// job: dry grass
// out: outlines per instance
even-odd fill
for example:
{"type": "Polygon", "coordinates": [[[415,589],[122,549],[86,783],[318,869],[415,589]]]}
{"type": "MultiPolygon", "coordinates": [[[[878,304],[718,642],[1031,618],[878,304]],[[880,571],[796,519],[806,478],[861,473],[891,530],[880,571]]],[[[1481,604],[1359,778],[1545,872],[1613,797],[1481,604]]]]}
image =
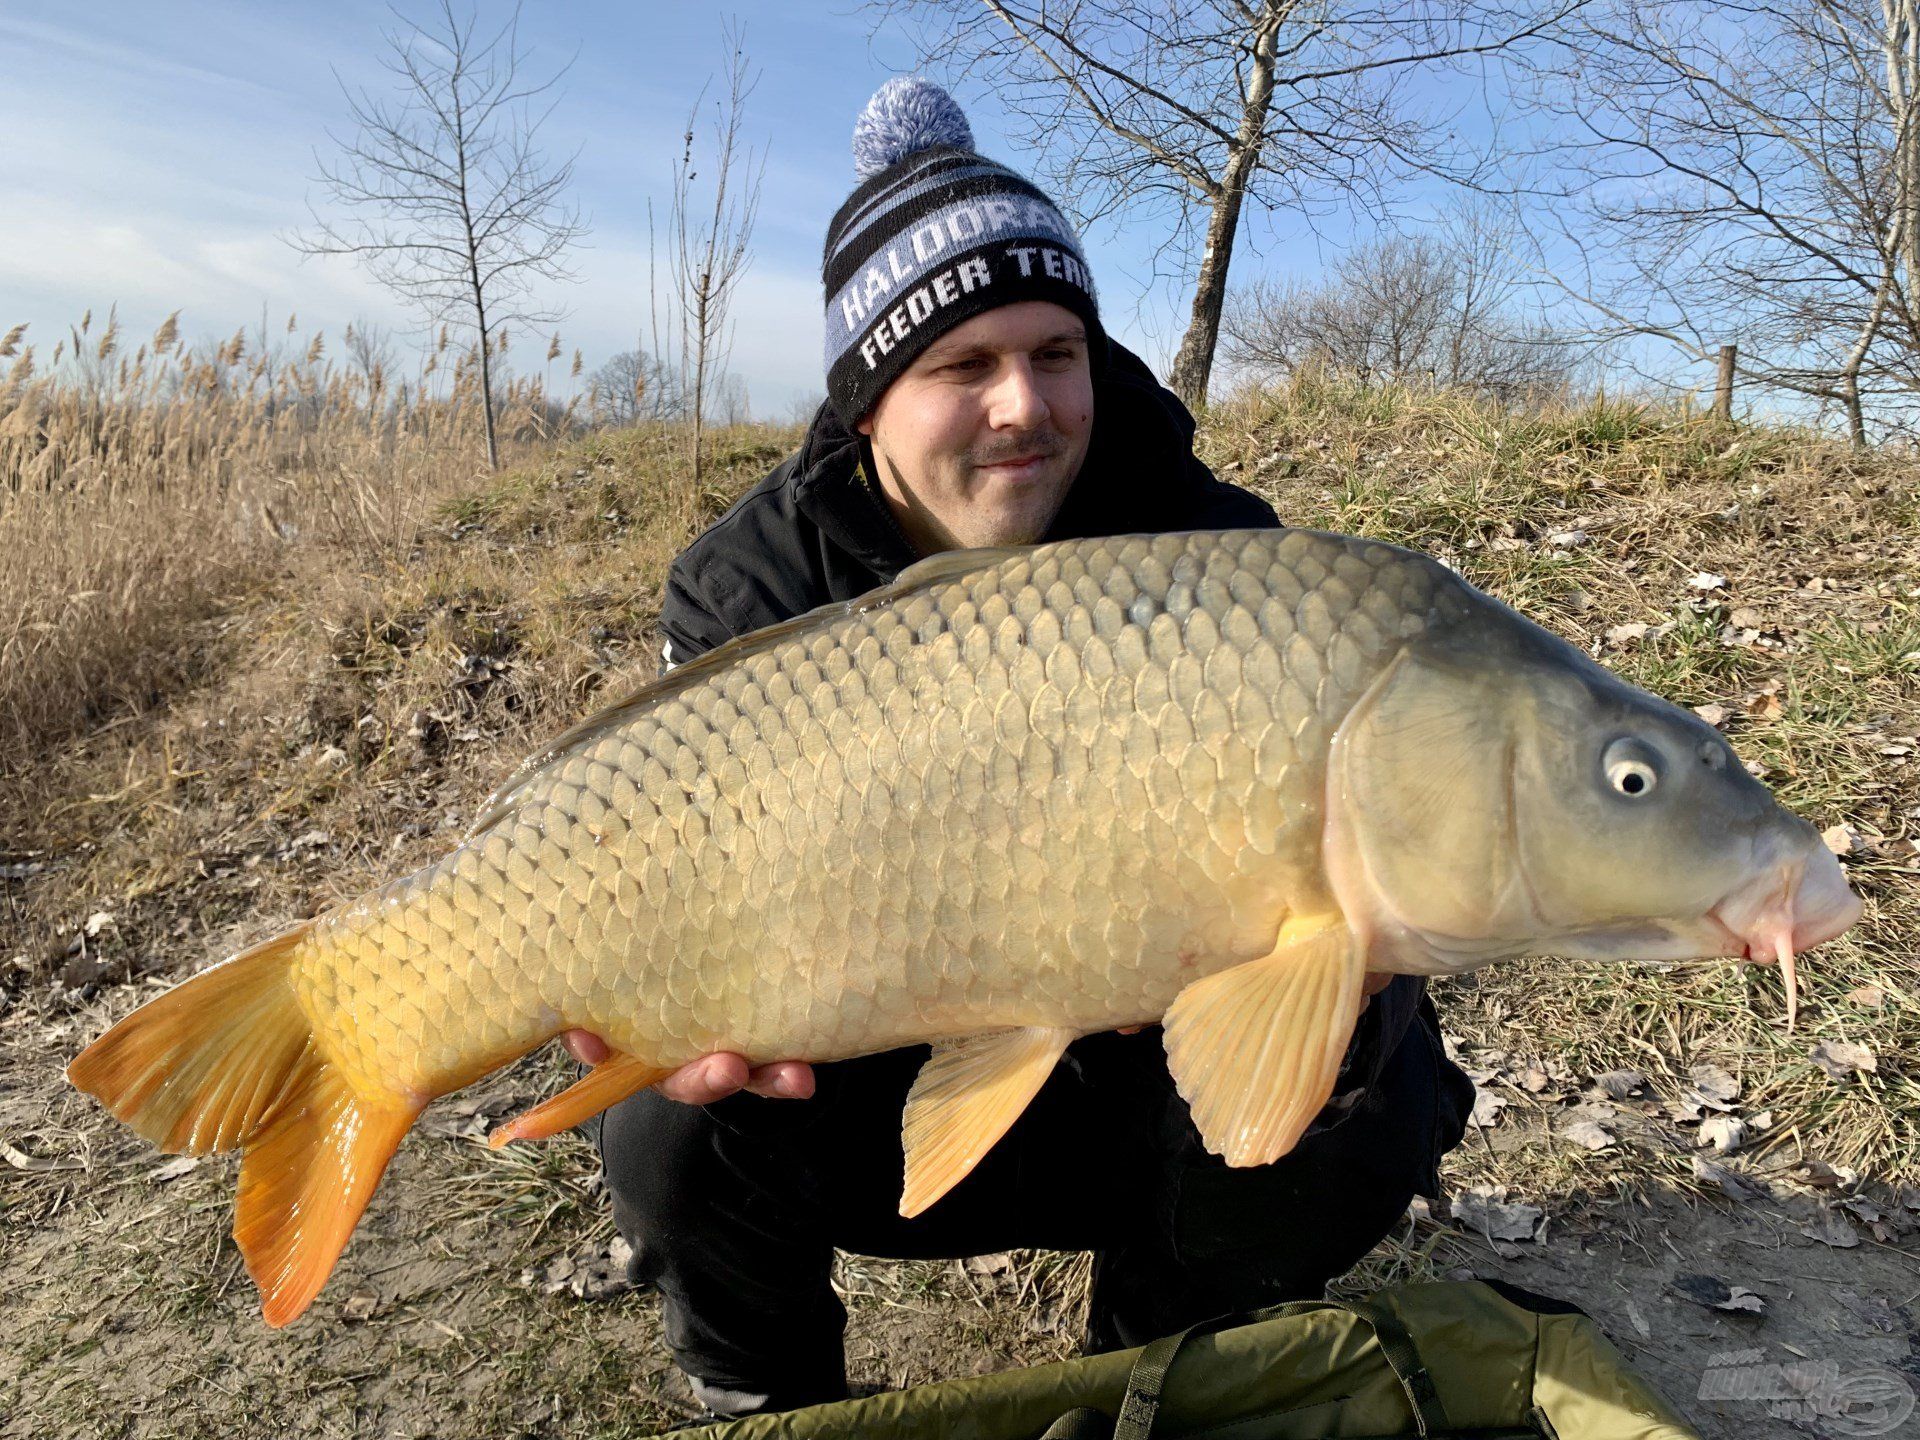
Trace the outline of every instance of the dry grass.
{"type": "MultiPolygon", "coordinates": [[[[440,353],[412,383],[397,382],[377,361],[364,373],[328,361],[323,336],[281,336],[264,345],[241,334],[202,352],[182,347],[174,317],[131,353],[113,317],[96,330],[90,315],[56,343],[51,373],[39,374],[22,326],[0,337],[0,775],[33,762],[46,742],[110,715],[152,704],[191,679],[200,660],[183,640],[197,621],[271,575],[289,546],[362,555],[402,552],[417,527],[449,495],[473,485],[482,448],[471,368],[456,363],[444,397],[429,383],[440,353]]],[[[572,415],[547,403],[538,378],[511,384],[499,399],[503,430],[522,452],[572,415]]]]}

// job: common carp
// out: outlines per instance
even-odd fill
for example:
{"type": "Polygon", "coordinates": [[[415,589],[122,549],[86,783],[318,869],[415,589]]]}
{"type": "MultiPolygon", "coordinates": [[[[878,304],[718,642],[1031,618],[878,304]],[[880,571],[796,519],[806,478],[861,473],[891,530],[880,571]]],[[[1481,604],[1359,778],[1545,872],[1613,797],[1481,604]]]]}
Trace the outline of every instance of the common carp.
{"type": "Polygon", "coordinates": [[[935,1046],[906,1103],[904,1215],[920,1213],[966,1175],[1033,1097],[1070,1041],[1093,1031],[1164,1020],[1168,1064],[1206,1144],[1233,1165],[1260,1165],[1288,1152],[1330,1095],[1372,971],[1441,975],[1540,952],[1590,959],[1738,956],[1781,963],[1846,929],[1860,905],[1811,826],[1780,808],[1704,721],[1627,684],[1426,556],[1349,536],[1265,530],[1122,537],[937,555],[870,595],[740,638],[666,675],[563,735],[491,798],[460,847],[441,859],[188,979],[119,1022],[71,1063],[69,1078],[166,1151],[243,1151],[234,1233],[273,1326],[299,1316],[322,1286],[398,1144],[424,1106],[576,1026],[601,1034],[615,1053],[569,1089],[501,1128],[494,1141],[554,1134],[711,1051],[822,1062],[924,1041],[935,1046]]]}

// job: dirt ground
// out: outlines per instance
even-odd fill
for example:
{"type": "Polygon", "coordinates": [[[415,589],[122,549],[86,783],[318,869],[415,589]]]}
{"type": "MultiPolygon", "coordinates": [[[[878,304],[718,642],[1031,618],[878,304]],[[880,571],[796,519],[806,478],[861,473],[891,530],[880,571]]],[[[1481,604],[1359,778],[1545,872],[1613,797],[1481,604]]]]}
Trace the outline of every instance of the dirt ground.
{"type": "MultiPolygon", "coordinates": [[[[13,1012],[0,1026],[0,1260],[6,1274],[0,1377],[0,1436],[12,1437],[406,1437],[410,1440],[643,1436],[693,1422],[699,1414],[666,1356],[652,1297],[619,1284],[591,1148],[579,1139],[492,1153],[481,1141],[487,1123],[552,1090],[559,1061],[540,1057],[433,1109],[396,1164],[314,1312],[285,1332],[266,1329],[228,1232],[234,1166],[225,1159],[170,1163],[54,1083],[57,1057],[97,1022],[97,1005],[57,1017],[13,1012]]],[[[1920,1395],[1920,1195],[1794,1166],[1784,1154],[1726,1180],[1739,1199],[1662,1186],[1600,1187],[1531,1207],[1522,1190],[1473,1210],[1477,1171],[1528,1173],[1557,1139],[1538,1115],[1474,1133],[1450,1167],[1454,1204],[1422,1204],[1348,1283],[1354,1289],[1392,1281],[1488,1277],[1575,1301],[1596,1318],[1632,1363],[1713,1440],[1768,1434],[1840,1437],[1877,1433],[1816,1412],[1840,1391],[1814,1371],[1807,1402],[1708,1382],[1727,1368],[1834,1364],[1839,1380],[1891,1376],[1920,1395]]],[[[838,1279],[851,1311],[848,1351],[856,1389],[867,1392],[1070,1356],[1084,1306],[1084,1257],[1024,1253],[951,1263],[843,1260],[838,1279]]],[[[1647,1100],[1615,1103],[1612,1126],[1645,1173],[1650,1149],[1679,1155],[1688,1139],[1647,1100]]]]}

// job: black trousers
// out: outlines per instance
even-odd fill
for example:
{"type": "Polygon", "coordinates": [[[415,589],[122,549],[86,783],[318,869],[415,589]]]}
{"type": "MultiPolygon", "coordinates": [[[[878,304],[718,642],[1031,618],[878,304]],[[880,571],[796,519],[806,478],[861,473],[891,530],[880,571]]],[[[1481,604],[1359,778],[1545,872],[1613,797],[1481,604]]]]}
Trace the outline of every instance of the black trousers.
{"type": "Polygon", "coordinates": [[[683,1371],[724,1388],[769,1393],[778,1409],[844,1397],[844,1311],[828,1283],[834,1248],[890,1258],[957,1257],[1023,1247],[1096,1251],[1087,1341],[1089,1351],[1128,1347],[1224,1312],[1314,1295],[1368,1252],[1402,1216],[1413,1193],[1433,1193],[1438,1157],[1460,1140],[1472,1102],[1472,1084],[1444,1057],[1430,1001],[1417,997],[1417,1012],[1343,1113],[1329,1112],[1289,1155],[1269,1166],[1234,1170],[1204,1150],[1168,1075],[1158,1027],[1130,1036],[1103,1034],[1077,1041],[1028,1109],[974,1172],[920,1217],[906,1221],[896,1213],[903,1175],[900,1111],[926,1050],[922,1046],[820,1067],[813,1101],[776,1101],[741,1095],[702,1109],[644,1092],[606,1112],[600,1142],[616,1223],[635,1250],[634,1277],[658,1287],[668,1343],[683,1371]]]}

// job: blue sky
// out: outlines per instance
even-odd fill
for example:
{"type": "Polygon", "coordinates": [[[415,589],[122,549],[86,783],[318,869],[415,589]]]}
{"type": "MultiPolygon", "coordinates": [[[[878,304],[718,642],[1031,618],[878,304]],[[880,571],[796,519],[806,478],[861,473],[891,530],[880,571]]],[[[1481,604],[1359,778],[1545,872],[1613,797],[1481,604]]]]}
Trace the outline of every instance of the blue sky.
{"type": "MultiPolygon", "coordinates": [[[[258,323],[263,304],[277,325],[297,311],[302,331],[338,332],[357,317],[412,331],[414,318],[345,260],[302,260],[282,238],[306,223],[318,150],[346,119],[335,72],[352,84],[381,85],[380,34],[394,22],[383,2],[332,0],[325,5],[233,0],[68,0],[7,0],[0,8],[0,134],[0,194],[7,198],[0,258],[0,330],[23,319],[46,350],[83,311],[116,305],[129,334],[145,334],[176,307],[189,340],[258,323]]],[[[522,24],[540,74],[577,55],[543,137],[555,152],[579,151],[574,194],[593,230],[573,261],[581,279],[551,297],[572,313],[559,327],[564,345],[583,349],[589,368],[636,342],[647,315],[647,203],[664,213],[672,161],[689,105],[724,62],[719,9],[659,0],[526,0],[522,24]]],[[[842,4],[744,3],[729,5],[762,76],[746,110],[749,139],[769,152],[752,266],[737,303],[732,368],[745,379],[755,413],[778,416],[822,389],[818,252],[826,223],[853,185],[848,139],[857,110],[881,81],[910,67],[913,52],[898,34],[871,35],[869,17],[842,4]]],[[[1148,285],[1153,234],[1111,226],[1085,237],[1110,329],[1163,368],[1184,323],[1184,295],[1148,285]]],[[[1257,257],[1237,257],[1235,273],[1316,274],[1325,253],[1319,240],[1281,218],[1257,257]]],[[[1009,139],[992,97],[958,86],[982,151],[1025,169],[1032,157],[1009,139]]],[[[505,4],[482,0],[482,21],[509,13],[505,4]]]]}

